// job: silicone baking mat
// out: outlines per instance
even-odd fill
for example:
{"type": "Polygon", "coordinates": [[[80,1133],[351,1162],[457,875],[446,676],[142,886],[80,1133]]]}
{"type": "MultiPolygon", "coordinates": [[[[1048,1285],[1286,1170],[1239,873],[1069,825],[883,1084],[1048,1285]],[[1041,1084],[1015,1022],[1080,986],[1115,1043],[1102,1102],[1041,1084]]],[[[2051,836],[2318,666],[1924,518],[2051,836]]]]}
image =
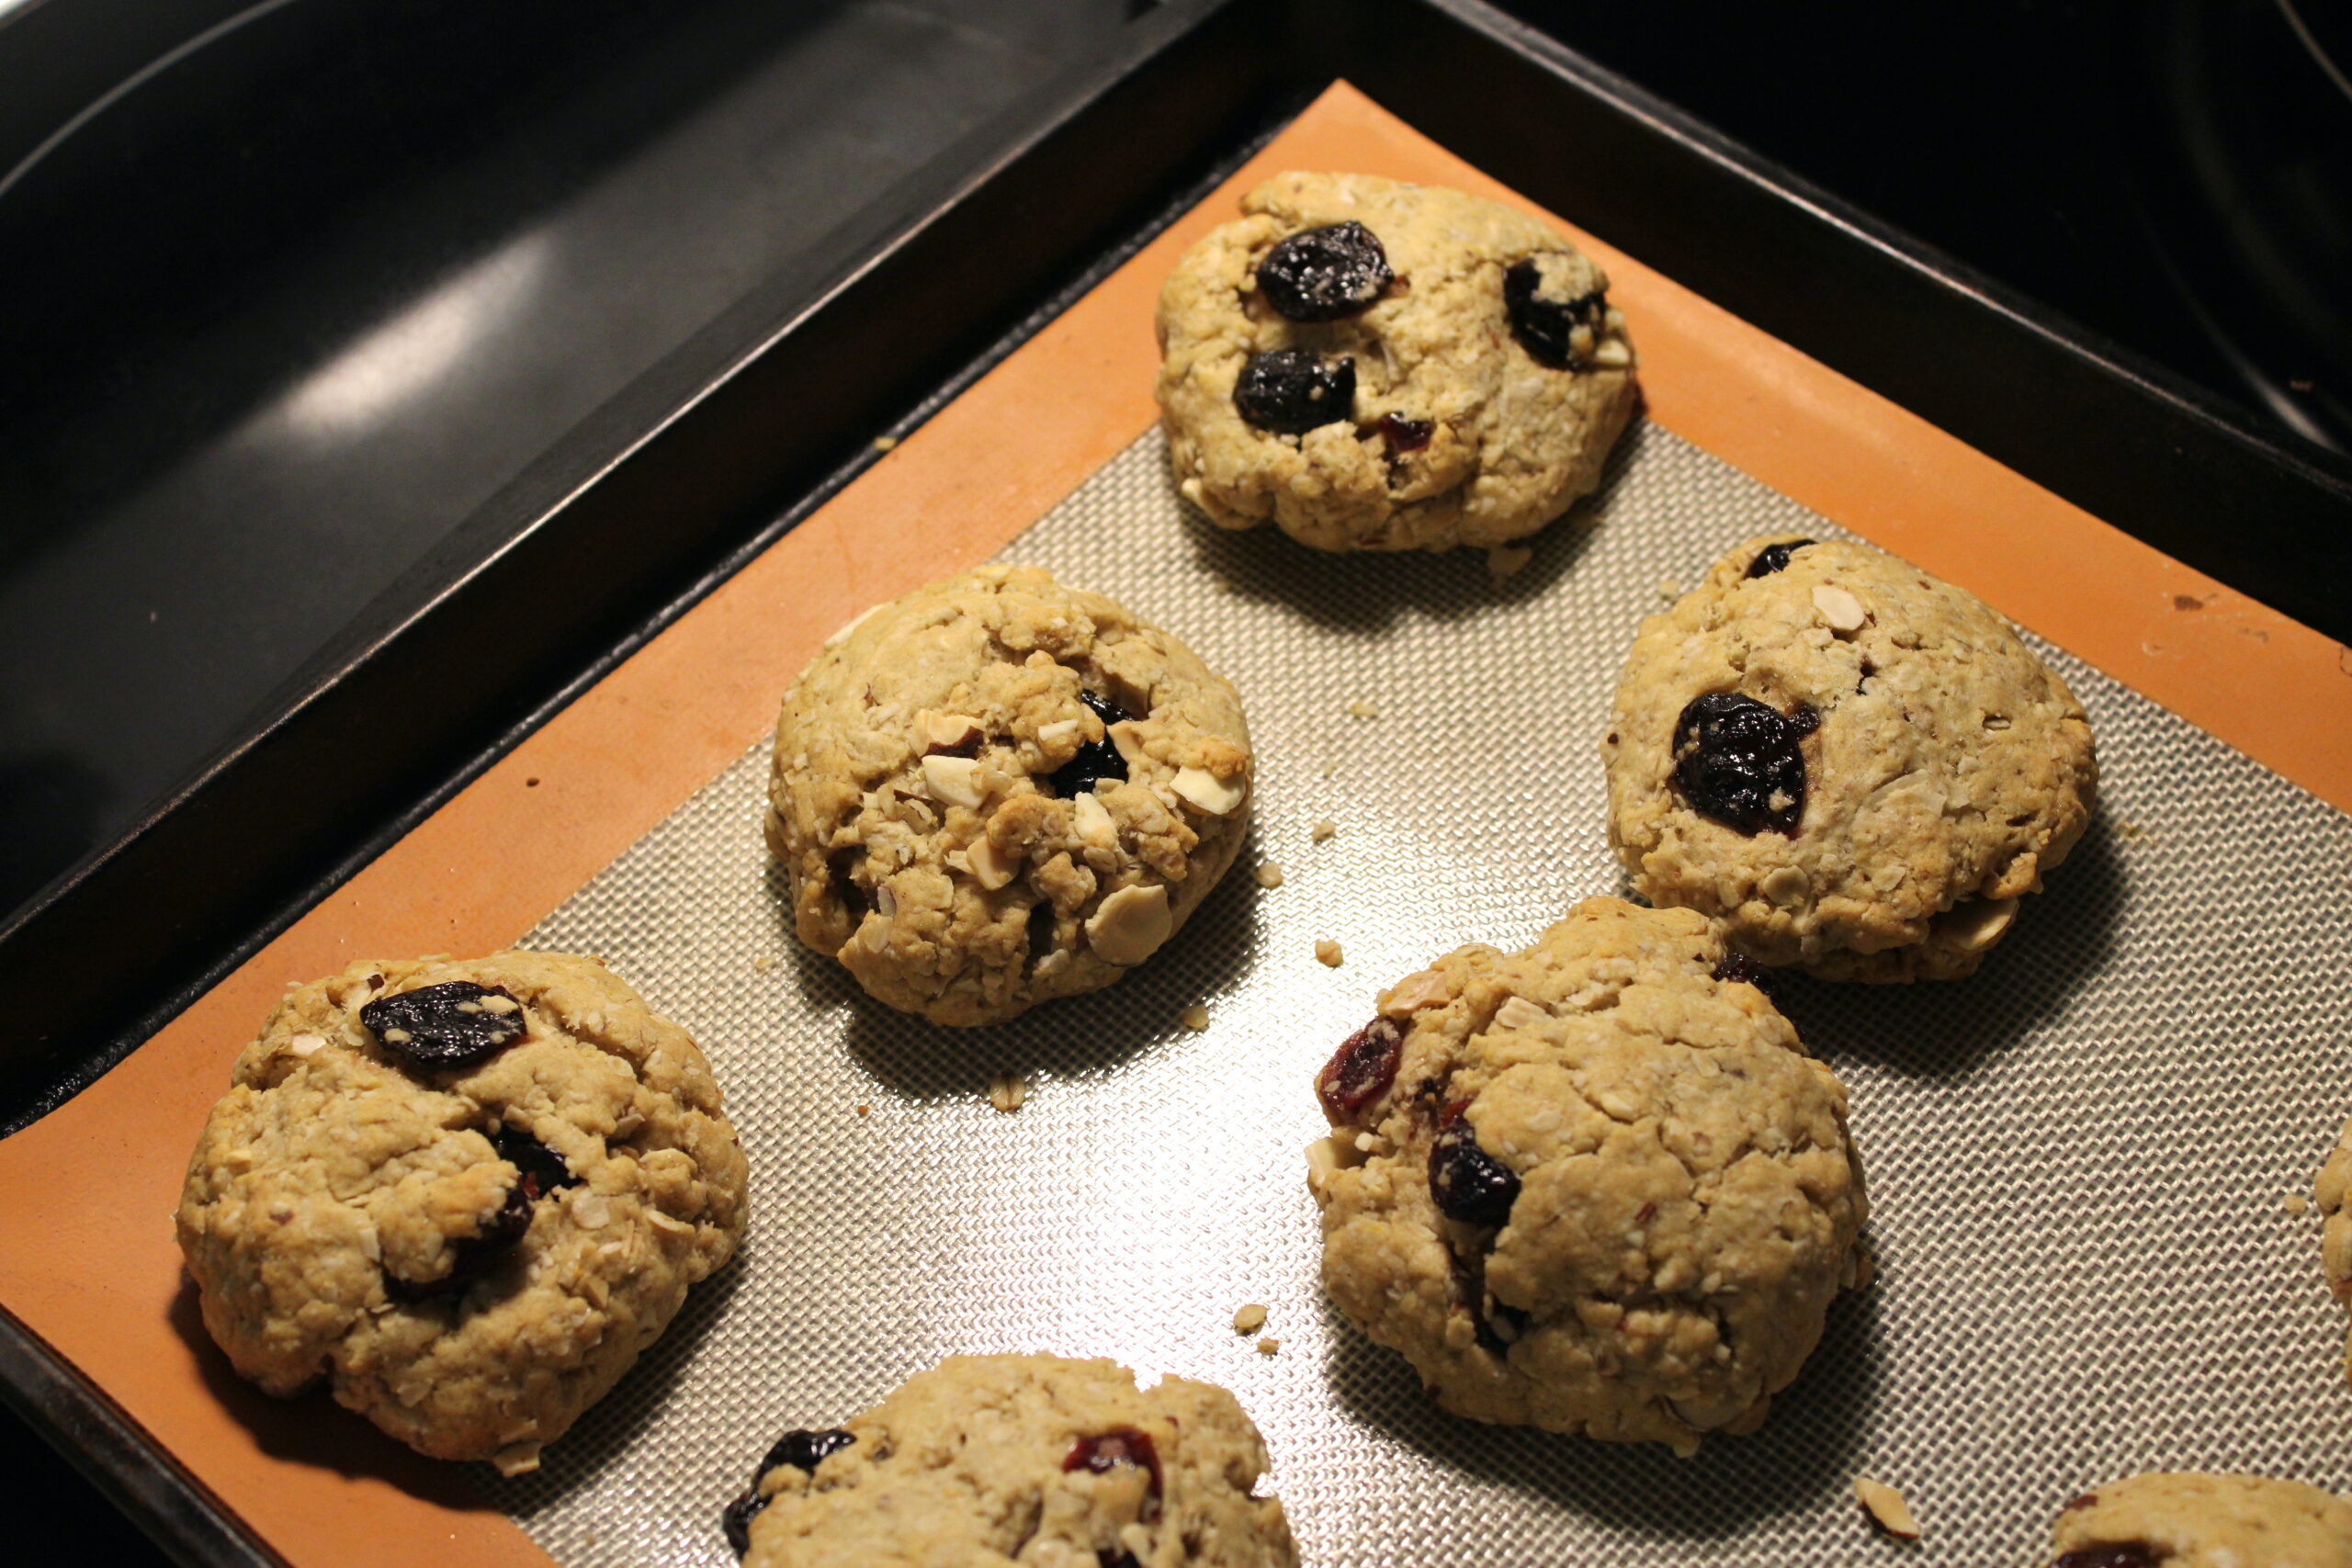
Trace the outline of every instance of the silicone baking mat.
{"type": "Polygon", "coordinates": [[[2343,1116],[2352,986],[2352,821],[2153,703],[2045,646],[2092,715],[2104,773],[2099,820],[1975,979],[1913,989],[1795,985],[1785,1008],[1847,1083],[1873,1200],[1877,1283],[1838,1305],[1820,1349],[1758,1435],[1710,1440],[1697,1459],[1459,1421],[1434,1409],[1404,1360],[1368,1343],[1325,1304],[1302,1148],[1322,1130],[1310,1077],[1386,985],[1461,942],[1521,945],[1581,896],[1623,890],[1606,849],[1598,736],[1635,623],[1748,534],[1834,527],[1660,427],[1641,426],[1623,445],[1587,526],[1548,529],[1524,570],[1498,583],[1477,555],[1327,558],[1271,534],[1223,535],[1175,497],[1157,432],[1139,440],[1002,552],[1120,600],[1187,640],[1242,692],[1261,764],[1252,839],[1235,871],[1172,944],[1115,987],[986,1032],[947,1032],[888,1010],[795,942],[758,828],[767,763],[757,746],[535,929],[526,944],[597,952],[706,1045],[753,1164],[754,1219],[741,1260],[695,1293],[673,1330],[530,1478],[480,1483],[565,1568],[729,1563],[718,1512],[782,1429],[836,1423],[947,1353],[1014,1349],[1102,1356],[1232,1388],[1262,1428],[1306,1562],[1338,1565],[2031,1561],[2059,1505],[2091,1483],[2142,1468],[2246,1469],[2352,1488],[2352,1398],[2339,1362],[2344,1323],[2319,1280],[2315,1215],[2294,1211],[2343,1116]],[[1872,1536],[1849,1491],[1862,1472],[1901,1487],[1927,1527],[1916,1551],[1872,1536]],[[1250,1302],[1266,1305],[1272,1357],[1229,1325],[1250,1302]],[[1026,1079],[1027,1102],[1002,1114],[986,1091],[1005,1072],[1026,1079]]]}

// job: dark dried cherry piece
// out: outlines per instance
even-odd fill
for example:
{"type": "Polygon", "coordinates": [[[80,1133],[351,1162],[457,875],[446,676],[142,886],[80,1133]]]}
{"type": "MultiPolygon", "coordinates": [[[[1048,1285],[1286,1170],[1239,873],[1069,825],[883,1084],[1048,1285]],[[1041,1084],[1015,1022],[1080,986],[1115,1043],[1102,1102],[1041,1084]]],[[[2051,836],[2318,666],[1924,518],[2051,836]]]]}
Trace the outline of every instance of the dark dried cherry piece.
{"type": "Polygon", "coordinates": [[[1465,1113],[1469,1100],[1459,1100],[1447,1105],[1430,1156],[1429,1186],[1439,1209],[1450,1218],[1467,1224],[1499,1226],[1507,1222],[1521,1188],[1520,1178],[1507,1165],[1482,1150],[1465,1113]]]}
{"type": "Polygon", "coordinates": [[[1718,981],[1738,981],[1749,984],[1765,993],[1769,998],[1778,1002],[1781,977],[1766,966],[1758,964],[1745,954],[1735,951],[1728,953],[1712,970],[1712,977],[1718,981]]]}
{"type": "Polygon", "coordinates": [[[1329,1121],[1336,1127],[1390,1088],[1400,1062],[1404,1028],[1395,1021],[1378,1016],[1343,1042],[1316,1078],[1316,1090],[1329,1121]]]}
{"type": "Polygon", "coordinates": [[[1422,450],[1428,446],[1434,434],[1434,422],[1412,419],[1391,412],[1381,416],[1373,426],[1385,439],[1391,454],[1397,455],[1422,450]]]}
{"type": "Polygon", "coordinates": [[[1506,316],[1515,339],[1540,363],[1553,369],[1582,368],[1591,364],[1591,354],[1606,327],[1605,292],[1598,290],[1561,302],[1541,297],[1542,271],[1534,258],[1521,261],[1506,270],[1502,285],[1506,316]],[[1580,328],[1586,336],[1581,351],[1575,341],[1580,328]]]}
{"type": "Polygon", "coordinates": [[[760,1482],[768,1472],[787,1464],[811,1472],[824,1458],[856,1442],[854,1435],[843,1429],[810,1430],[797,1429],[786,1432],[771,1449],[754,1471],[751,1485],[725,1506],[721,1523],[727,1540],[739,1560],[748,1552],[750,1522],[767,1506],[768,1499],[760,1493],[760,1482]]]}
{"type": "Polygon", "coordinates": [[[1786,569],[1794,551],[1815,542],[1810,539],[1796,539],[1768,546],[1758,553],[1745,574],[1745,578],[1752,580],[1777,573],[1786,569]]]}
{"type": "Polygon", "coordinates": [[[450,1247],[451,1264],[446,1274],[433,1280],[415,1283],[388,1273],[382,1277],[387,1295],[395,1302],[414,1303],[459,1292],[488,1273],[508,1256],[530,1227],[537,1195],[531,1178],[524,1177],[510,1187],[499,1209],[487,1226],[475,1236],[454,1243],[450,1247]]]}
{"type": "Polygon", "coordinates": [[[517,1168],[520,1185],[526,1189],[532,1201],[552,1191],[582,1184],[582,1179],[572,1174],[563,1157],[520,1128],[508,1124],[487,1135],[500,1156],[517,1168]]]}
{"type": "Polygon", "coordinates": [[[1079,699],[1103,722],[1106,732],[1101,739],[1084,743],[1074,757],[1047,777],[1051,794],[1068,798],[1091,791],[1098,781],[1105,778],[1123,783],[1129,777],[1126,762],[1107,732],[1110,726],[1134,717],[1107,700],[1081,688],[1079,699]]]}
{"type": "Polygon", "coordinates": [[[1162,1474],[1154,1442],[1148,1434],[1132,1427],[1117,1427],[1079,1439],[1065,1456],[1061,1468],[1066,1473],[1083,1469],[1099,1475],[1122,1466],[1139,1466],[1148,1472],[1147,1495],[1141,1517],[1146,1524],[1158,1516],[1162,1492],[1162,1474]]]}
{"type": "Polygon", "coordinates": [[[2059,1555],[2052,1568],[2157,1568],[2160,1557],[2148,1544],[2135,1541],[2087,1548],[2059,1555]]]}
{"type": "Polygon", "coordinates": [[[1276,434],[1299,434],[1331,423],[1351,419],[1357,378],[1351,356],[1328,362],[1306,349],[1281,349],[1251,355],[1238,379],[1234,394],[1237,410],[1248,423],[1276,434]]]}
{"type": "Polygon", "coordinates": [[[374,999],[360,1009],[360,1020],[389,1053],[407,1066],[433,1071],[472,1066],[521,1038],[528,1029],[519,1001],[504,989],[458,979],[374,999]],[[486,1004],[496,998],[512,1005],[500,1011],[486,1004]]]}
{"type": "Polygon", "coordinates": [[[1380,241],[1362,224],[1352,220],[1296,233],[1273,246],[1257,266],[1257,282],[1270,307],[1287,320],[1303,322],[1329,321],[1360,313],[1379,300],[1395,278],[1380,241]]]}
{"type": "Polygon", "coordinates": [[[1803,817],[1807,770],[1799,743],[1818,728],[1818,714],[1805,704],[1787,716],[1754,699],[1733,693],[1712,693],[1691,700],[1677,720],[1673,744],[1675,785],[1694,810],[1750,836],[1767,829],[1793,836],[1803,817]]]}

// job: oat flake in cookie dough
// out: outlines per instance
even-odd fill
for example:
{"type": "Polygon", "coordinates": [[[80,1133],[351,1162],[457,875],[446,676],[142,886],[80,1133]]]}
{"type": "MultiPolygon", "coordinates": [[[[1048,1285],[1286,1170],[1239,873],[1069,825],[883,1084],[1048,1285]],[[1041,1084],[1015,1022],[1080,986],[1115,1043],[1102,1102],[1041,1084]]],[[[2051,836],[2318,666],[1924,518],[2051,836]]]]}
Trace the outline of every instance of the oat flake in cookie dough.
{"type": "Polygon", "coordinates": [[[1172,1376],[1140,1393],[1131,1373],[1111,1361],[1009,1355],[950,1358],[840,1428],[787,1432],[760,1464],[750,1489],[725,1508],[724,1529],[748,1568],[979,1568],[1017,1563],[1032,1568],[1295,1568],[1296,1554],[1280,1501],[1251,1495],[1267,1461],[1257,1429],[1227,1392],[1172,1376]]]}
{"type": "Polygon", "coordinates": [[[730,1258],[745,1228],[746,1164],[701,1051],[594,958],[510,951],[470,961],[365,962],[289,992],[236,1061],[231,1091],[213,1108],[189,1166],[175,1225],[207,1327],[242,1375],[285,1397],[324,1378],[337,1400],[424,1454],[523,1471],[622,1376],[674,1316],[688,1290],[730,1258]]]}
{"type": "Polygon", "coordinates": [[[1739,545],[1672,609],[1644,621],[1621,678],[1602,751],[1609,779],[1611,839],[1636,889],[1657,905],[1690,908],[1724,921],[1731,943],[1763,964],[1798,965],[1823,978],[1883,982],[1958,978],[1972,973],[2016,919],[2019,899],[2064,860],[2088,824],[2098,774],[2084,710],[2063,683],[1982,601],[1871,547],[1775,536],[1739,545]]]}
{"type": "Polygon", "coordinates": [[[1311,1190],[1323,1210],[1324,1280],[1337,1304],[1375,1340],[1406,1355],[1443,1409],[1477,1419],[1694,1450],[1705,1433],[1753,1431],[1820,1339],[1829,1302],[1867,1273],[1858,1235],[1868,1214],[1860,1169],[1848,1134],[1846,1095],[1697,915],[1594,897],[1578,905],[1523,953],[1467,946],[1391,988],[1372,1021],[1337,1051],[1315,1086],[1334,1133],[1309,1149],[1311,1190]]]}
{"type": "Polygon", "coordinates": [[[1328,550],[1487,547],[1532,535],[1591,491],[1634,405],[1634,355],[1601,270],[1546,224],[1465,193],[1360,175],[1284,173],[1243,197],[1243,219],[1217,229],[1185,253],[1164,287],[1156,320],[1163,357],[1157,388],[1182,491],[1222,527],[1245,530],[1271,520],[1297,540],[1328,550]]]}
{"type": "Polygon", "coordinates": [[[2149,1472],[2110,1483],[2069,1502],[2055,1522],[2050,1568],[2352,1568],[2352,1503],[2306,1484],[2250,1475],[2149,1472]]]}
{"type": "Polygon", "coordinates": [[[1252,761],[1238,695],[1182,644],[1102,595],[1064,588],[1040,569],[991,567],[931,584],[865,615],[831,640],[786,694],[778,725],[765,829],[768,843],[787,872],[799,939],[842,964],[878,1000],[950,1026],[1001,1023],[1043,1000],[1102,988],[1149,957],[1182,925],[1228,868],[1246,832],[1252,761]]]}

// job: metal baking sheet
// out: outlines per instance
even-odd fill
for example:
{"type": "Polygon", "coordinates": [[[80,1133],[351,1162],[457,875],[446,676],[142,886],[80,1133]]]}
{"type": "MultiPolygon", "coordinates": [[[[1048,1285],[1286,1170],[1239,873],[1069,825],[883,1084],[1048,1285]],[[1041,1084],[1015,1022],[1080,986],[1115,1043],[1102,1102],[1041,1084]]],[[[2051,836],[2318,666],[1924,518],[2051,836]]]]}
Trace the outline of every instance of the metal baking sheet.
{"type": "Polygon", "coordinates": [[[2352,1490],[2352,1401],[2339,1357],[2345,1324],[2319,1278],[2315,1214],[2292,1212],[2342,1120],[2352,987],[2352,821],[2144,698],[2046,647],[2093,716],[2105,776],[2099,820],[1977,978],[1934,988],[1794,987],[1787,1010],[1847,1083],[1875,1209],[1876,1284],[1837,1306],[1822,1347],[1758,1435],[1710,1440],[1699,1458],[1459,1421],[1434,1409],[1404,1360],[1371,1345],[1326,1304],[1302,1148],[1322,1130],[1309,1080],[1385,986],[1461,942],[1521,945],[1578,897],[1623,888],[1606,849],[1598,736],[1634,625],[1743,536],[1838,529],[1660,428],[1639,427],[1622,446],[1588,525],[1548,529],[1525,570],[1498,584],[1477,555],[1327,558],[1271,534],[1219,534],[1175,496],[1158,433],[1141,438],[1003,552],[1120,599],[1189,642],[1242,691],[1261,761],[1253,836],[1238,866],[1175,943],[1115,987],[986,1032],[952,1032],[888,1010],[797,945],[758,828],[766,759],[756,747],[542,923],[528,944],[600,953],[709,1051],[752,1163],[756,1206],[741,1259],[695,1292],[673,1331],[531,1477],[481,1483],[565,1568],[728,1564],[718,1512],[781,1429],[836,1423],[947,1353],[1007,1349],[1102,1356],[1229,1386],[1261,1425],[1306,1562],[1337,1565],[1882,1562],[1896,1551],[1864,1523],[1849,1488],[1864,1472],[1901,1487],[1923,1518],[1922,1563],[2030,1561],[2062,1502],[2098,1480],[2147,1468],[2254,1470],[2352,1490]],[[1268,1306],[1272,1358],[1229,1327],[1247,1302],[1268,1306]],[[1016,1114],[992,1110],[986,1086],[1006,1071],[1030,1083],[1016,1114]],[[1341,968],[1317,963],[1320,938],[1344,944],[1341,968]],[[1247,874],[1269,861],[1284,880],[1263,890],[1247,874]]]}

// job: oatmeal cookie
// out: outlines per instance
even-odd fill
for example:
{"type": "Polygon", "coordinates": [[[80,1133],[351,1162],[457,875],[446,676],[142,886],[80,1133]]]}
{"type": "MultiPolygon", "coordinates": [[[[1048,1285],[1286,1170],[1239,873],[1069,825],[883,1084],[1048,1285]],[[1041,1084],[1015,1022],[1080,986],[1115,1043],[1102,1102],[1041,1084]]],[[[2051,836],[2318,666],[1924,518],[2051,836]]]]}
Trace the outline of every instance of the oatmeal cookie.
{"type": "MultiPolygon", "coordinates": [[[[2324,1219],[2322,1234],[2322,1263],[2331,1291],[2338,1302],[2352,1310],[2352,1204],[2346,1201],[2352,1198],[2352,1122],[2347,1122],[2315,1182],[2315,1199],[2324,1219]]],[[[2352,1369],[2352,1347],[2347,1347],[2347,1369],[2352,1369]]]]}
{"type": "Polygon", "coordinates": [[[751,1488],[725,1509],[725,1530],[748,1568],[976,1568],[1019,1563],[1027,1568],[1295,1568],[1296,1554],[1280,1501],[1252,1495],[1267,1463],[1259,1432],[1226,1390],[1172,1376],[1140,1393],[1130,1371],[1110,1361],[1008,1355],[951,1358],[838,1429],[788,1432],[765,1457],[751,1488]]]}
{"type": "Polygon", "coordinates": [[[701,1051],[594,958],[512,951],[477,959],[364,962],[289,992],[236,1061],[232,1089],[212,1110],[189,1165],[175,1228],[207,1327],[242,1375],[283,1397],[326,1379],[336,1400],[433,1458],[491,1460],[508,1474],[535,1468],[539,1451],[615,1384],[674,1316],[688,1290],[731,1257],[745,1229],[746,1164],[701,1051]]]}
{"type": "Polygon", "coordinates": [[[1753,1431],[1819,1340],[1829,1302],[1867,1272],[1858,1236],[1868,1210],[1842,1089],[1698,915],[1589,898],[1521,953],[1465,947],[1388,990],[1374,1021],[1342,1044],[1316,1083],[1333,1134],[1310,1148],[1310,1187],[1322,1209],[1325,1280],[1334,1301],[1376,1341],[1404,1354],[1446,1410],[1477,1419],[1694,1450],[1704,1433],[1753,1431]]]}
{"type": "Polygon", "coordinates": [[[2352,1568],[2352,1503],[2303,1483],[2248,1475],[2146,1473],[2110,1483],[2069,1503],[2054,1523],[2052,1554],[2053,1568],[2352,1568]]]}
{"type": "Polygon", "coordinates": [[[1237,694],[1180,642],[1102,596],[1064,588],[1040,569],[995,566],[933,583],[866,615],[830,643],[786,694],[776,734],[765,833],[788,874],[797,934],[812,949],[839,960],[876,999],[945,1025],[1004,1022],[1042,1000],[1102,988],[1148,958],[1185,922],[1228,868],[1246,833],[1253,764],[1237,694]]]}
{"type": "Polygon", "coordinates": [[[1622,675],[1605,742],[1611,841],[1635,888],[1657,905],[1690,908],[1724,922],[1734,946],[1764,964],[1796,965],[1824,978],[1884,982],[1958,978],[1972,973],[2014,922],[2020,899],[2067,856],[2089,822],[2098,776],[2091,734],[2083,710],[2062,681],[1982,601],[1868,545],[1777,536],[1750,540],[1731,551],[1672,609],[1644,621],[1622,675]]]}
{"type": "Polygon", "coordinates": [[[1604,458],[1628,422],[1635,401],[1633,352],[1600,268],[1546,224],[1465,193],[1360,175],[1283,173],[1248,193],[1241,220],[1221,226],[1184,254],[1163,288],[1156,321],[1163,358],[1157,387],[1181,491],[1223,528],[1246,529],[1272,521],[1297,540],[1330,551],[1496,547],[1535,532],[1598,486],[1604,458]]]}

